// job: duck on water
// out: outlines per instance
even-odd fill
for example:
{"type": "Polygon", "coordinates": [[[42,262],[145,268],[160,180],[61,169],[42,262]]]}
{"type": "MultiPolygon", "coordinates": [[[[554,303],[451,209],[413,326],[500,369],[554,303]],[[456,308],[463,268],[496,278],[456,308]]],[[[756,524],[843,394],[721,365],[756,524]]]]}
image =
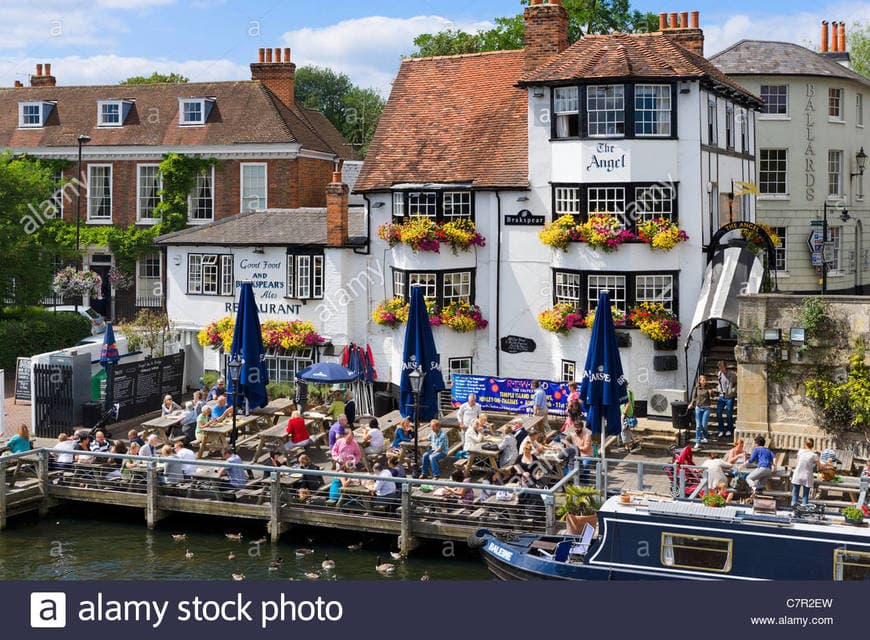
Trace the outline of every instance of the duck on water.
{"type": "Polygon", "coordinates": [[[714,580],[870,580],[870,528],[846,524],[842,516],[825,514],[823,509],[767,512],[749,505],[709,507],[697,501],[676,500],[666,496],[642,494],[631,496],[615,496],[607,500],[598,512],[597,538],[591,524],[578,536],[495,534],[483,528],[469,538],[469,545],[478,548],[490,571],[501,579],[615,580],[672,579],[714,580]]]}

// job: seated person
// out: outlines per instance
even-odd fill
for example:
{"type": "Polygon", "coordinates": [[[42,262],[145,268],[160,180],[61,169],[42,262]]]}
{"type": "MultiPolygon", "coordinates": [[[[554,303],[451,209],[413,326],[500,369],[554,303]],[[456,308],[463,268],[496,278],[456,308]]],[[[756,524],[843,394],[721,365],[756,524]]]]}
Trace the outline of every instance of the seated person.
{"type": "Polygon", "coordinates": [[[295,447],[306,447],[311,444],[310,435],[307,430],[304,419],[299,411],[295,410],[291,414],[286,427],[286,433],[290,436],[284,448],[288,451],[295,447]]]}
{"type": "MultiPolygon", "coordinates": [[[[74,455],[71,453],[57,453],[56,461],[52,466],[52,468],[61,469],[70,469],[74,460],[74,455]]],[[[53,448],[71,452],[76,447],[76,441],[69,438],[66,433],[60,433],[58,437],[58,441],[53,448]]]]}
{"type": "Polygon", "coordinates": [[[522,452],[518,458],[514,467],[517,473],[521,475],[525,473],[531,473],[538,468],[538,461],[537,457],[534,453],[533,443],[528,438],[522,442],[522,452]]]}
{"type": "MultiPolygon", "coordinates": [[[[323,486],[324,482],[323,477],[319,475],[312,475],[304,474],[302,480],[304,487],[312,491],[316,490],[323,486]]],[[[303,454],[299,456],[297,463],[292,467],[295,468],[314,470],[321,470],[316,465],[312,463],[308,454],[303,453],[303,454]]]]}
{"type": "Polygon", "coordinates": [[[377,455],[383,452],[384,448],[384,438],[383,434],[379,428],[379,424],[376,418],[372,418],[367,426],[362,445],[364,451],[366,455],[377,455]]]}
{"type": "Polygon", "coordinates": [[[130,444],[137,443],[141,448],[145,443],[144,439],[142,439],[138,432],[134,429],[130,429],[128,433],[128,439],[130,444]]]}
{"type": "Polygon", "coordinates": [[[509,425],[506,429],[506,434],[498,446],[500,453],[498,460],[498,467],[504,469],[514,465],[518,457],[517,443],[509,425]]]}
{"type": "Polygon", "coordinates": [[[15,454],[25,452],[31,450],[30,434],[29,429],[26,424],[20,424],[15,435],[6,442],[11,454],[15,454]]]}
{"type": "Polygon", "coordinates": [[[399,449],[401,442],[412,442],[414,435],[413,429],[409,418],[404,418],[397,427],[394,438],[391,444],[393,449],[399,449]]]}
{"type": "Polygon", "coordinates": [[[393,512],[398,506],[399,502],[399,492],[397,486],[389,469],[384,469],[380,463],[375,463],[372,468],[372,474],[379,476],[379,480],[375,481],[370,491],[373,498],[371,503],[373,507],[382,506],[389,512],[393,512]]]}
{"type": "Polygon", "coordinates": [[[212,408],[211,413],[213,421],[224,421],[231,417],[233,412],[233,407],[228,406],[226,396],[222,395],[217,398],[217,402],[212,408]]]}
{"type": "Polygon", "coordinates": [[[215,385],[209,392],[206,398],[206,401],[210,401],[215,400],[219,397],[226,394],[226,386],[225,379],[221,377],[217,380],[215,385]]]}
{"type": "Polygon", "coordinates": [[[180,461],[174,460],[172,447],[168,445],[163,445],[160,450],[160,457],[165,463],[163,473],[158,476],[158,480],[160,484],[176,484],[182,481],[181,465],[180,461]]]}
{"type": "Polygon", "coordinates": [[[139,455],[143,457],[156,457],[160,454],[159,437],[153,433],[148,436],[145,445],[140,448],[139,455]]]}
{"type": "Polygon", "coordinates": [[[468,457],[468,451],[472,449],[476,450],[479,449],[483,441],[484,435],[483,427],[479,418],[478,418],[471,421],[470,425],[465,429],[464,436],[463,449],[464,457],[468,457]]]}
{"type": "Polygon", "coordinates": [[[110,450],[112,443],[106,439],[105,433],[101,430],[98,430],[95,434],[94,441],[90,445],[90,450],[92,451],[106,453],[110,450]]]}
{"type": "MultiPolygon", "coordinates": [[[[121,461],[120,469],[111,472],[106,475],[107,479],[113,479],[120,478],[126,480],[132,479],[133,469],[143,469],[142,463],[129,459],[125,459],[121,461]]],[[[136,442],[131,442],[129,449],[124,451],[129,455],[134,456],[138,456],[140,445],[136,442]]],[[[119,443],[123,447],[123,443],[119,443]]],[[[121,453],[121,451],[116,452],[121,453]]]]}
{"type": "Polygon", "coordinates": [[[183,462],[181,470],[183,479],[187,480],[190,479],[196,471],[196,467],[195,463],[196,457],[194,452],[188,448],[185,447],[183,442],[177,440],[174,444],[174,456],[183,462]]]}
{"type": "Polygon", "coordinates": [[[342,412],[338,417],[329,430],[328,435],[328,444],[331,450],[340,434],[343,434],[348,427],[347,417],[342,412]]]}
{"type": "Polygon", "coordinates": [[[728,487],[727,483],[724,481],[719,481],[716,485],[714,490],[707,489],[700,492],[702,496],[711,493],[717,494],[725,499],[726,504],[731,504],[733,497],[733,492],[728,487]]]}
{"type": "MultiPolygon", "coordinates": [[[[489,484],[496,488],[504,485],[503,474],[501,470],[497,469],[492,472],[489,478],[485,478],[482,482],[484,484],[489,484]]],[[[492,489],[487,489],[481,490],[480,497],[480,501],[482,502],[495,495],[498,490],[494,488],[492,489]]]]}
{"type": "Polygon", "coordinates": [[[491,435],[494,433],[495,429],[494,425],[490,422],[488,418],[488,414],[482,412],[478,418],[481,426],[482,432],[485,435],[491,435]]]}
{"type": "MultiPolygon", "coordinates": [[[[329,500],[331,501],[338,502],[341,498],[341,488],[349,486],[358,486],[360,482],[356,479],[351,477],[335,477],[331,482],[329,492],[329,500]]],[[[341,467],[341,471],[348,473],[353,473],[355,470],[355,465],[349,461],[341,467]]]]}
{"type": "MultiPolygon", "coordinates": [[[[231,487],[237,489],[244,488],[247,483],[247,474],[244,469],[236,467],[226,467],[219,470],[218,477],[223,480],[231,487]]],[[[242,461],[238,454],[233,453],[230,448],[224,447],[221,452],[221,456],[226,463],[235,464],[242,464],[242,461]]]]}
{"type": "Polygon", "coordinates": [[[337,439],[331,451],[332,458],[338,467],[344,467],[351,462],[354,468],[359,464],[362,458],[362,452],[358,444],[355,439],[352,431],[348,430],[346,434],[341,438],[337,439]]]}
{"type": "Polygon", "coordinates": [[[94,462],[94,456],[85,454],[79,452],[86,452],[90,454],[90,437],[86,432],[78,436],[73,450],[75,454],[74,458],[76,463],[80,463],[89,464],[94,462]]]}
{"type": "MultiPolygon", "coordinates": [[[[462,505],[471,505],[474,501],[474,492],[472,488],[456,487],[450,487],[445,490],[458,498],[458,502],[462,505]]],[[[465,476],[464,472],[459,469],[455,469],[451,475],[451,480],[458,483],[469,483],[471,482],[470,478],[465,476]]]]}
{"type": "Polygon", "coordinates": [[[437,419],[432,419],[430,423],[429,447],[422,457],[421,478],[426,477],[431,472],[432,478],[436,480],[440,478],[440,470],[438,462],[446,456],[449,449],[449,443],[446,431],[442,430],[440,423],[437,419]]]}
{"type": "Polygon", "coordinates": [[[185,403],[184,412],[180,425],[173,427],[171,436],[183,435],[188,443],[195,440],[197,420],[198,415],[196,406],[194,402],[189,401],[185,403]]]}
{"type": "Polygon", "coordinates": [[[398,459],[394,456],[387,456],[387,462],[388,468],[391,473],[393,477],[402,478],[406,478],[406,472],[405,467],[399,464],[398,459]]]}
{"type": "Polygon", "coordinates": [[[333,401],[327,409],[326,411],[326,415],[332,417],[335,421],[339,420],[339,417],[343,415],[347,418],[345,411],[345,404],[343,400],[341,392],[336,392],[333,401]]]}
{"type": "Polygon", "coordinates": [[[173,413],[177,411],[181,410],[181,406],[174,402],[171,395],[166,395],[161,406],[161,416],[164,417],[173,413]]]}
{"type": "Polygon", "coordinates": [[[194,434],[196,440],[202,440],[202,430],[209,427],[213,426],[215,421],[213,420],[211,415],[212,409],[210,406],[206,405],[202,408],[202,411],[197,418],[194,434]]]}
{"type": "Polygon", "coordinates": [[[194,391],[192,402],[194,409],[194,419],[201,413],[202,407],[204,407],[206,403],[205,397],[206,395],[200,390],[194,391]]]}

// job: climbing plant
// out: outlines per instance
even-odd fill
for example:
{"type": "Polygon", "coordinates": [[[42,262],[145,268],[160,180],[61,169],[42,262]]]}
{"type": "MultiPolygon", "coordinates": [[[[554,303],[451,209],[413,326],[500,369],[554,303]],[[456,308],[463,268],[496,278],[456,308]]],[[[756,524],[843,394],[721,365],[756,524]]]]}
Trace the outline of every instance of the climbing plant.
{"type": "Polygon", "coordinates": [[[166,155],[159,166],[162,183],[161,202],[155,207],[154,216],[160,218],[159,233],[171,233],[185,228],[187,224],[188,204],[188,197],[196,185],[196,180],[199,175],[212,167],[218,162],[214,159],[170,153],[166,155]]]}
{"type": "Polygon", "coordinates": [[[809,297],[803,303],[798,314],[802,326],[806,329],[807,337],[816,337],[826,328],[830,325],[831,321],[829,304],[820,297],[809,297]]]}
{"type": "Polygon", "coordinates": [[[858,339],[850,358],[849,367],[845,380],[837,380],[827,375],[822,374],[806,381],[807,395],[819,419],[819,427],[830,433],[857,432],[867,435],[870,430],[870,368],[865,362],[865,344],[863,339],[858,339]]]}

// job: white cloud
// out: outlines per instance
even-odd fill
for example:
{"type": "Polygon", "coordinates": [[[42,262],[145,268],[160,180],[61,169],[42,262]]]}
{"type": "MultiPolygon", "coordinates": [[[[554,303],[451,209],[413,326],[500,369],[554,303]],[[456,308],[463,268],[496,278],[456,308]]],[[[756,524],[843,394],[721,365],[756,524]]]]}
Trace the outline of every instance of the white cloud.
{"type": "Polygon", "coordinates": [[[847,23],[847,32],[855,20],[870,25],[870,3],[847,2],[826,5],[814,12],[803,12],[785,15],[764,14],[760,15],[734,14],[718,17],[713,15],[709,22],[701,19],[705,37],[705,53],[709,56],[715,54],[742,39],[749,39],[791,42],[815,49],[819,49],[821,21],[841,21],[847,23]]]}
{"type": "MultiPolygon", "coordinates": [[[[52,73],[57,79],[58,85],[78,85],[115,84],[129,77],[141,75],[148,76],[157,71],[163,73],[177,72],[188,77],[195,82],[251,79],[249,67],[226,59],[204,60],[180,60],[152,59],[137,57],[125,57],[113,55],[99,55],[90,57],[70,56],[52,59],[52,73]]],[[[26,74],[32,73],[36,63],[42,61],[35,59],[13,59],[0,57],[0,86],[11,86],[16,79],[27,84],[26,74]]]]}
{"type": "Polygon", "coordinates": [[[347,74],[356,84],[388,94],[402,56],[412,51],[414,38],[423,33],[430,33],[450,28],[474,31],[491,27],[489,22],[457,23],[443,17],[431,15],[406,18],[393,18],[374,16],[344,21],[322,28],[306,28],[285,33],[283,37],[284,43],[293,48],[293,60],[298,65],[315,65],[330,68],[347,74]]]}

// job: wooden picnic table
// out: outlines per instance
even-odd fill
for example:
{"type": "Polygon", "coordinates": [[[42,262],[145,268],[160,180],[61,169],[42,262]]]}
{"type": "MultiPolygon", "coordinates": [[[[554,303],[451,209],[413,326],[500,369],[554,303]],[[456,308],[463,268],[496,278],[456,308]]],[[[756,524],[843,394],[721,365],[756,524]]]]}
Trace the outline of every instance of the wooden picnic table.
{"type": "Polygon", "coordinates": [[[251,414],[271,419],[271,426],[276,426],[281,416],[287,416],[290,409],[295,406],[293,401],[288,398],[277,398],[272,400],[264,407],[251,410],[251,414]]]}
{"type": "Polygon", "coordinates": [[[502,451],[496,450],[492,451],[481,448],[482,444],[486,442],[499,446],[505,437],[493,436],[485,436],[480,445],[472,446],[466,449],[469,455],[468,460],[469,460],[467,468],[470,470],[473,467],[494,470],[499,469],[498,460],[502,451]]]}
{"type": "Polygon", "coordinates": [[[203,428],[201,432],[199,449],[196,458],[202,458],[204,453],[222,449],[228,445],[227,439],[232,431],[232,423],[228,424],[223,424],[216,426],[203,428]]]}
{"type": "Polygon", "coordinates": [[[861,477],[841,476],[841,482],[825,481],[814,481],[814,487],[820,497],[825,498],[826,496],[830,499],[830,493],[839,493],[844,497],[848,496],[855,500],[859,495],[861,490],[861,477]]]}
{"type": "Polygon", "coordinates": [[[157,433],[166,445],[170,443],[169,434],[173,428],[180,425],[186,412],[181,412],[175,412],[166,416],[157,417],[142,424],[143,436],[146,436],[151,433],[157,433]]]}
{"type": "Polygon", "coordinates": [[[289,435],[286,430],[286,426],[282,425],[277,425],[261,431],[257,435],[259,442],[253,459],[255,464],[258,463],[263,450],[267,445],[271,447],[277,446],[283,448],[285,444],[289,441],[289,435]]]}

